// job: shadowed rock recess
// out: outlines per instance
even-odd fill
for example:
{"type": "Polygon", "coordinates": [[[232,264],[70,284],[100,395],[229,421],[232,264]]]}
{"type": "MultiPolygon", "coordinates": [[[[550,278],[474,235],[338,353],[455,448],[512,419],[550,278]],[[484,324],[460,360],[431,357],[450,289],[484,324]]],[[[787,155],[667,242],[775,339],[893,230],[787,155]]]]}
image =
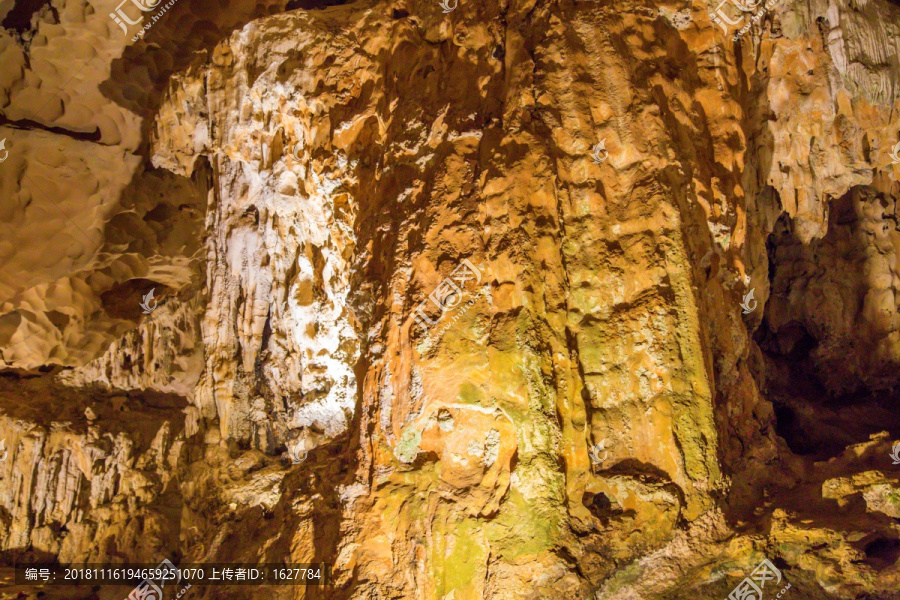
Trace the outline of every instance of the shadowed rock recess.
{"type": "MultiPolygon", "coordinates": [[[[0,441],[0,597],[88,598],[92,589],[14,584],[11,566],[24,558],[75,563],[326,563],[333,566],[332,586],[193,586],[182,599],[273,600],[725,600],[766,559],[779,578],[762,582],[764,600],[900,600],[900,461],[890,456],[900,425],[900,4],[887,0],[789,0],[756,4],[623,0],[461,0],[444,8],[435,0],[179,0],[138,11],[137,0],[6,0],[0,11],[0,441]],[[116,8],[143,22],[116,24],[116,8]]],[[[100,587],[99,599],[122,600],[131,588],[100,587]]]]}

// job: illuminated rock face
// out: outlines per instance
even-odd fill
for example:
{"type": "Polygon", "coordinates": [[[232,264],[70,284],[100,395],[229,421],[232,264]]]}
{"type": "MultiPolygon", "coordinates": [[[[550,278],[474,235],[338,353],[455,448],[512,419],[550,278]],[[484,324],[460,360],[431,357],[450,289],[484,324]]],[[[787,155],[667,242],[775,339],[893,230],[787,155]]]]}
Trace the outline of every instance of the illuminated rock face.
{"type": "MultiPolygon", "coordinates": [[[[900,593],[900,483],[889,453],[900,423],[892,393],[900,379],[898,176],[900,9],[886,1],[775,6],[735,45],[702,5],[606,6],[595,3],[464,3],[445,14],[437,3],[288,3],[206,7],[180,0],[133,45],[108,15],[115,5],[9,10],[0,39],[0,90],[9,158],[0,164],[0,362],[0,433],[10,453],[0,464],[0,545],[9,552],[59,556],[60,561],[323,561],[336,565],[332,598],[494,599],[545,598],[659,599],[724,598],[767,557],[792,587],[783,597],[891,597],[900,593]],[[85,63],[72,87],[64,80],[85,63]]],[[[241,588],[251,598],[272,598],[272,589],[241,588]]]]}

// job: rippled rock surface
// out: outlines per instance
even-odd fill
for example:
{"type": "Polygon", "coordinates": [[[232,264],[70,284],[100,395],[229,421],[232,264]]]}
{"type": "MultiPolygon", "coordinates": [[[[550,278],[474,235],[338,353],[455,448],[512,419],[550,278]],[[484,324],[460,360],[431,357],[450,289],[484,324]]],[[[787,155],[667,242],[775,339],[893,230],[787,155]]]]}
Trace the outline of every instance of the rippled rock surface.
{"type": "Polygon", "coordinates": [[[779,573],[764,598],[825,600],[900,599],[900,464],[890,456],[900,432],[900,210],[900,6],[889,0],[760,3],[744,14],[733,3],[474,2],[279,0],[247,3],[180,0],[145,11],[141,25],[117,24],[110,14],[141,12],[110,0],[23,2],[0,6],[0,202],[0,440],[0,561],[36,556],[72,562],[325,562],[334,565],[335,584],[326,588],[194,587],[190,598],[493,600],[533,599],[676,600],[728,597],[765,559],[779,573]]]}

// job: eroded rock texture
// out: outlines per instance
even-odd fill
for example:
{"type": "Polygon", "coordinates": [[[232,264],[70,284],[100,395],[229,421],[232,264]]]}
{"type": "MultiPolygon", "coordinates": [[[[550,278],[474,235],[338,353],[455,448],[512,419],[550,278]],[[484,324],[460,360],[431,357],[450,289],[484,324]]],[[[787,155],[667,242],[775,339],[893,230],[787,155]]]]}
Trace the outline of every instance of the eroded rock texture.
{"type": "Polygon", "coordinates": [[[0,8],[0,132],[10,154],[0,167],[0,430],[9,454],[0,464],[0,543],[8,563],[25,554],[86,561],[330,562],[336,583],[328,588],[194,588],[196,598],[487,599],[593,598],[606,600],[723,598],[766,557],[791,585],[782,599],[900,599],[900,472],[888,454],[900,434],[899,161],[891,158],[900,135],[900,8],[887,0],[783,2],[772,7],[737,41],[709,16],[715,5],[555,0],[461,2],[449,13],[426,1],[209,3],[180,0],[141,35],[112,21],[113,1],[53,1],[0,8]]]}

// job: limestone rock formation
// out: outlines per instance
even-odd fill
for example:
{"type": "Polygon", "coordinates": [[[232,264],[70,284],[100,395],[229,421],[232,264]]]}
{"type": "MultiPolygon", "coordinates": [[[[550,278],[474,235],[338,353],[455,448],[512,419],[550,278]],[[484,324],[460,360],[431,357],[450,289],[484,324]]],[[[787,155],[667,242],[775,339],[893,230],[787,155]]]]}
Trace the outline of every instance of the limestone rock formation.
{"type": "MultiPolygon", "coordinates": [[[[900,388],[900,8],[894,0],[617,3],[588,0],[404,0],[121,3],[105,0],[16,1],[0,11],[0,277],[0,552],[0,597],[20,592],[5,576],[16,560],[36,557],[70,563],[329,563],[335,582],[325,587],[197,586],[186,593],[197,599],[494,600],[532,599],[673,600],[728,597],[766,559],[779,578],[763,582],[765,599],[900,599],[900,410],[895,396],[900,388]]],[[[100,589],[103,600],[127,596],[128,587],[100,589]]]]}

